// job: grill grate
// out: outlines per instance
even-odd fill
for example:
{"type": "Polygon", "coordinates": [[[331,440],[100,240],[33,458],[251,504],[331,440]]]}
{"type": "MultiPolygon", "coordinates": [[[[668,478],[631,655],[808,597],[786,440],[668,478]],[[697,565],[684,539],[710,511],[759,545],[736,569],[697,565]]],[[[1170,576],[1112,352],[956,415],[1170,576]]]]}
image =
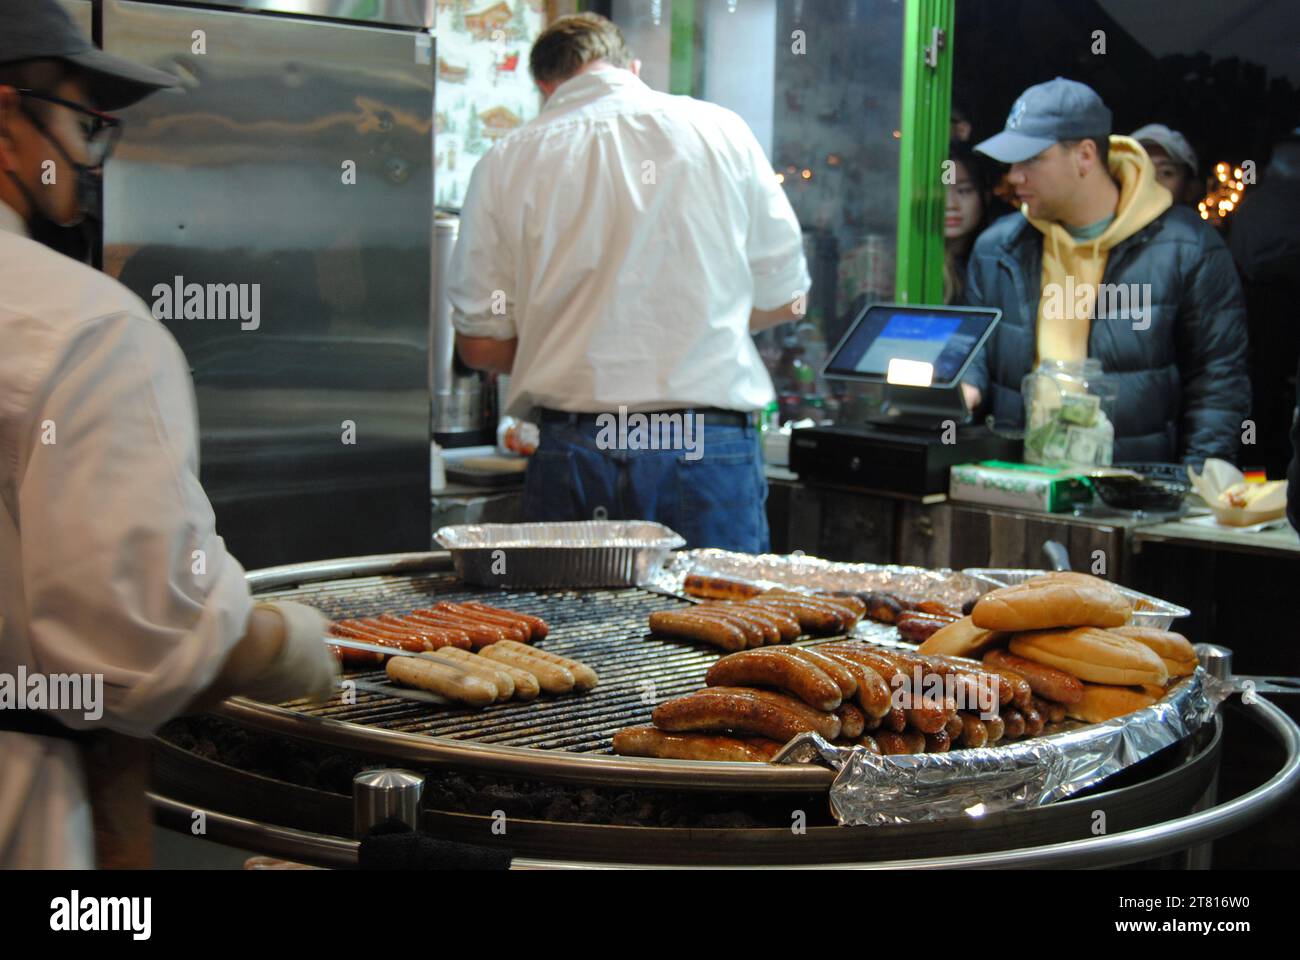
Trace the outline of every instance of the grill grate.
{"type": "MultiPolygon", "coordinates": [[[[314,606],[334,620],[428,606],[439,601],[476,600],[544,618],[551,630],[537,647],[585,662],[598,672],[601,684],[593,691],[560,697],[542,696],[529,703],[506,702],[480,709],[436,706],[357,689],[354,703],[344,703],[341,695],[323,703],[291,702],[285,707],[300,714],[407,733],[500,745],[585,753],[610,753],[613,734],[627,726],[649,722],[654,703],[700,688],[708,667],[719,657],[719,651],[651,637],[646,629],[649,613],[685,605],[685,601],[637,589],[517,591],[508,594],[469,588],[452,574],[365,577],[303,585],[292,589],[260,593],[258,599],[288,599],[314,606]]],[[[383,671],[351,672],[348,677],[389,685],[383,671]]]]}

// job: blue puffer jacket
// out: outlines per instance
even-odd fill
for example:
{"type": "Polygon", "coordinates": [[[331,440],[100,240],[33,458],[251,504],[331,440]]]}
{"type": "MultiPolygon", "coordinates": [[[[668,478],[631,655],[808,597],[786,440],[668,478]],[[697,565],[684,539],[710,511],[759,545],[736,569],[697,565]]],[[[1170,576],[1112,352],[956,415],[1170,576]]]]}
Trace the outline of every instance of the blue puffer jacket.
{"type": "MultiPolygon", "coordinates": [[[[1091,322],[1088,351],[1119,384],[1115,416],[1115,461],[1199,462],[1210,455],[1234,462],[1250,405],[1245,310],[1240,284],[1230,254],[1219,236],[1192,211],[1175,206],[1109,251],[1102,283],[1150,285],[1150,328],[1138,330],[1128,317],[1097,317],[1091,322]]],[[[1035,364],[1037,315],[1041,289],[1043,235],[1018,212],[999,219],[977,239],[969,263],[964,298],[969,304],[1001,308],[1002,320],[970,368],[966,380],[982,390],[982,410],[992,414],[1001,426],[1023,427],[1024,413],[1019,384],[1035,364]]]]}

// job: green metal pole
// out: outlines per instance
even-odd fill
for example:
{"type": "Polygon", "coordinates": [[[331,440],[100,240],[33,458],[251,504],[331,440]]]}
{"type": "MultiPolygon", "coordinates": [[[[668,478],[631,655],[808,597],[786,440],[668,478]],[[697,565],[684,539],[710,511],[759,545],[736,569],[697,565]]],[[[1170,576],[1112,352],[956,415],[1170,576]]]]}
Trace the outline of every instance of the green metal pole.
{"type": "Polygon", "coordinates": [[[901,303],[941,303],[944,253],[943,214],[946,201],[946,185],[942,180],[943,162],[947,159],[950,123],[954,0],[907,0],[905,8],[896,277],[896,297],[901,303]]]}
{"type": "Polygon", "coordinates": [[[675,95],[694,95],[695,0],[669,0],[671,7],[670,70],[669,92],[675,95]]]}

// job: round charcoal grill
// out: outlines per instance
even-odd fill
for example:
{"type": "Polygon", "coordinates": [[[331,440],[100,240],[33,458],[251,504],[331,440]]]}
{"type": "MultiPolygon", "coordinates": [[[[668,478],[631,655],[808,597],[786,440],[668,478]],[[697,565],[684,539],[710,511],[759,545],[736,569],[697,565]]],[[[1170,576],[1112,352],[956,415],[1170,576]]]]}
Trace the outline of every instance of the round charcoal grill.
{"type": "Polygon", "coordinates": [[[1251,795],[1187,818],[1193,809],[1209,801],[1220,759],[1221,717],[1191,736],[1064,802],[973,818],[879,827],[836,827],[825,808],[832,773],[820,766],[690,762],[618,757],[609,753],[612,735],[625,726],[648,722],[653,703],[699,688],[717,652],[646,636],[646,616],[684,601],[638,589],[498,592],[468,587],[454,577],[448,553],[355,558],[274,568],[248,574],[258,599],[293,599],[315,606],[332,618],[359,617],[471,598],[544,617],[552,630],[540,647],[588,662],[601,676],[600,686],[586,694],[472,709],[419,703],[392,693],[383,672],[351,673],[356,695],[319,704],[296,702],[273,706],[235,698],[214,715],[163,732],[155,758],[155,802],[162,822],[186,830],[195,807],[207,810],[209,839],[309,862],[340,867],[356,863],[348,782],[354,771],[379,766],[411,768],[427,776],[422,828],[434,835],[471,843],[509,845],[519,866],[547,864],[767,865],[880,864],[964,855],[978,865],[1073,865],[1122,863],[1162,855],[1240,828],[1270,810],[1300,778],[1300,733],[1281,711],[1261,699],[1251,708],[1288,751],[1283,771],[1251,795]],[[508,840],[492,833],[493,816],[503,810],[509,818],[508,840]],[[1108,837],[1092,838],[1095,811],[1106,811],[1108,837]],[[789,828],[800,813],[810,824],[802,834],[789,828]]]}

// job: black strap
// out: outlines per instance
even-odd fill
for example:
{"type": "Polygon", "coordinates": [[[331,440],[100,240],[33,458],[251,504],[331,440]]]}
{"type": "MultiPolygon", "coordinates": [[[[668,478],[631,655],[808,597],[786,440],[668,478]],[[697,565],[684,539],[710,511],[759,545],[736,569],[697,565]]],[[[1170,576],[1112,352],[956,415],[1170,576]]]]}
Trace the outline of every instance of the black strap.
{"type": "Polygon", "coordinates": [[[13,732],[83,743],[89,742],[94,734],[94,730],[78,730],[65,726],[46,711],[27,709],[0,709],[0,732],[13,732]]]}

